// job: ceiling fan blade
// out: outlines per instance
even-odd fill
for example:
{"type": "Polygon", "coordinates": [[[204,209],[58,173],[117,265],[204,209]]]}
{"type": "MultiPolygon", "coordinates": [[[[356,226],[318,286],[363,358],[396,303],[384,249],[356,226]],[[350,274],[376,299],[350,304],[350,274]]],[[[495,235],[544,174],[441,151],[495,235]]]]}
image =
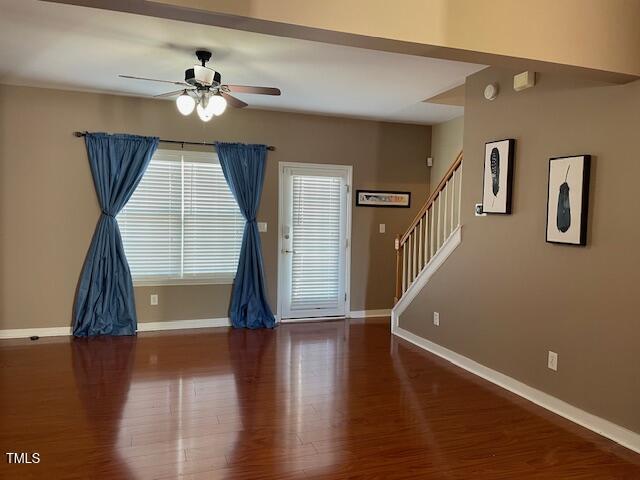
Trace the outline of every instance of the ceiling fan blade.
{"type": "Polygon", "coordinates": [[[192,86],[184,82],[172,81],[156,79],[126,75],[119,74],[118,77],[122,78],[133,79],[137,80],[150,81],[163,83],[167,83],[177,85],[189,87],[191,87],[192,86]]]}
{"type": "Polygon", "coordinates": [[[153,98],[157,98],[170,97],[179,94],[185,91],[190,91],[190,89],[180,89],[174,91],[161,94],[153,96],[155,97],[153,98]]]}
{"type": "Polygon", "coordinates": [[[235,108],[243,108],[248,106],[248,104],[243,101],[232,96],[224,92],[220,92],[221,95],[226,99],[230,106],[234,107],[235,108]]]}
{"type": "Polygon", "coordinates": [[[245,85],[224,85],[230,92],[237,93],[257,94],[278,96],[281,95],[280,89],[272,87],[245,86],[245,85]]]}

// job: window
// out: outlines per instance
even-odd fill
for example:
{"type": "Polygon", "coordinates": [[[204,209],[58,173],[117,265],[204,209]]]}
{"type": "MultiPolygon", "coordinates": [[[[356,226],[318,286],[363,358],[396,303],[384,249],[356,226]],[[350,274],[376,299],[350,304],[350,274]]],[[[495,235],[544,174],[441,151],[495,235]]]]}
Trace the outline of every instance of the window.
{"type": "Polygon", "coordinates": [[[136,285],[196,283],[231,283],[236,272],[245,221],[228,187],[215,153],[162,150],[157,150],[133,196],[117,218],[133,279],[136,285]]]}

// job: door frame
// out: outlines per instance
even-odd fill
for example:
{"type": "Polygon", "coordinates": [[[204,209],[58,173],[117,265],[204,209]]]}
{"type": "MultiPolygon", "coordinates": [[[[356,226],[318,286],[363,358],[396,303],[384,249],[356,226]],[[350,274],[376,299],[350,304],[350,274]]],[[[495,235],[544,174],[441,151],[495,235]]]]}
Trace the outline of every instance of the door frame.
{"type": "Polygon", "coordinates": [[[278,239],[277,246],[278,250],[277,283],[277,309],[276,320],[283,323],[328,320],[332,320],[350,317],[351,285],[351,257],[352,235],[352,225],[353,165],[348,165],[311,163],[299,162],[281,162],[278,167],[279,171],[278,182],[278,229],[277,233],[278,239]],[[345,171],[347,178],[346,207],[346,237],[347,245],[345,255],[345,290],[346,296],[344,317],[319,317],[288,319],[282,319],[282,304],[284,287],[283,283],[284,279],[283,270],[285,266],[285,259],[283,253],[282,234],[284,211],[283,193],[284,179],[284,168],[315,168],[322,169],[333,168],[345,171]]]}

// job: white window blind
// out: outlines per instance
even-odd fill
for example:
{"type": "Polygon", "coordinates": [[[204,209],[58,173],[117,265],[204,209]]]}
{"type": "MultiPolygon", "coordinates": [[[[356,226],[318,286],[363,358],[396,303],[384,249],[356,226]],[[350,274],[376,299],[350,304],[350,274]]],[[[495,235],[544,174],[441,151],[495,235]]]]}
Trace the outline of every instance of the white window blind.
{"type": "Polygon", "coordinates": [[[221,167],[218,163],[185,162],[184,183],[184,270],[186,275],[197,276],[213,274],[230,274],[235,275],[245,222],[224,178],[221,167]]]}
{"type": "Polygon", "coordinates": [[[245,221],[226,183],[216,155],[212,153],[157,150],[152,159],[144,176],[129,202],[117,217],[125,250],[135,284],[190,283],[206,283],[220,281],[231,281],[235,276],[245,221]]]}
{"type": "Polygon", "coordinates": [[[341,191],[343,180],[339,177],[315,176],[306,176],[292,175],[292,247],[294,252],[292,264],[291,310],[312,308],[316,309],[337,307],[339,303],[340,281],[340,266],[342,247],[341,242],[341,191]]]}

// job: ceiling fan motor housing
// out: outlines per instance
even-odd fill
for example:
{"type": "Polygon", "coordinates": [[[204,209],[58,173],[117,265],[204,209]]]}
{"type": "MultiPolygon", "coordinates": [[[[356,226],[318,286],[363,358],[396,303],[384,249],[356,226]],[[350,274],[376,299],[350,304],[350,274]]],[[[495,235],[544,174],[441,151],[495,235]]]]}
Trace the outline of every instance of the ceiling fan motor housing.
{"type": "Polygon", "coordinates": [[[185,82],[191,85],[196,86],[219,87],[221,83],[221,74],[213,69],[199,65],[194,65],[194,67],[186,70],[185,73],[185,82]]]}

